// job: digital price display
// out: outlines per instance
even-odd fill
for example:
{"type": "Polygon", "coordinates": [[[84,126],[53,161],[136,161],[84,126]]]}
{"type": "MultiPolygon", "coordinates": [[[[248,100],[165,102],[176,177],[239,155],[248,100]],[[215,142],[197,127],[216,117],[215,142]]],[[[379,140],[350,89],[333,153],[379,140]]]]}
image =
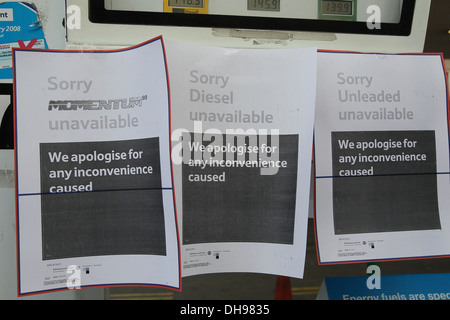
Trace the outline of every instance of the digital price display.
{"type": "Polygon", "coordinates": [[[274,11],[279,12],[280,10],[280,1],[282,0],[247,0],[247,8],[248,10],[261,11],[274,11]]]}
{"type": "Polygon", "coordinates": [[[320,19],[329,20],[356,21],[356,10],[357,0],[319,0],[319,10],[318,15],[320,19]]]}
{"type": "MultiPolygon", "coordinates": [[[[375,35],[406,36],[405,40],[416,35],[412,28],[417,8],[416,4],[427,2],[416,0],[384,0],[380,1],[368,0],[152,0],[131,0],[127,1],[115,0],[86,0],[89,5],[89,19],[91,23],[158,26],[165,28],[170,26],[191,27],[252,31],[252,38],[254,30],[268,30],[308,32],[319,33],[375,35]],[[383,28],[375,29],[368,27],[368,18],[373,19],[376,12],[376,17],[383,24],[383,28]],[[373,7],[378,11],[370,13],[369,9],[373,11],[373,7]],[[379,4],[373,6],[374,1],[379,4]]],[[[405,42],[406,45],[414,46],[413,42],[405,42]]],[[[69,4],[79,0],[67,0],[69,4]]],[[[234,38],[230,33],[223,36],[234,38]]],[[[338,39],[339,43],[348,41],[338,39]]],[[[215,29],[214,38],[218,35],[215,29]]],[[[430,5],[420,4],[426,7],[430,5]]],[[[420,19],[417,23],[422,23],[420,19]]]]}
{"type": "Polygon", "coordinates": [[[208,0],[164,0],[164,12],[176,13],[180,13],[195,14],[195,13],[202,14],[208,14],[208,0]]]}
{"type": "Polygon", "coordinates": [[[351,1],[331,1],[326,0],[322,1],[322,14],[325,15],[353,15],[353,2],[351,1]]]}

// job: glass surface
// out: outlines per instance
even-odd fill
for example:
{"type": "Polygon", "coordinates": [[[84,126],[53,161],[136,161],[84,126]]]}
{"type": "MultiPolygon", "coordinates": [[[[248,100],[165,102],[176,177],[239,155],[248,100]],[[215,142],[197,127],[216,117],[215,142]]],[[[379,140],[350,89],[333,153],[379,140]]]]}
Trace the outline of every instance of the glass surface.
{"type": "Polygon", "coordinates": [[[198,8],[202,8],[204,7],[203,0],[168,0],[168,5],[172,7],[187,7],[198,8]]]}

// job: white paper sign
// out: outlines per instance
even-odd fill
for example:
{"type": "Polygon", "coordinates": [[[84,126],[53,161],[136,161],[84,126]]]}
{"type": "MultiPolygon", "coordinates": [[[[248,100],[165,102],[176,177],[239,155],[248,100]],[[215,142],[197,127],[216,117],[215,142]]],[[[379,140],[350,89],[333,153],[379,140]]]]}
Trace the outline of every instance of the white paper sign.
{"type": "Polygon", "coordinates": [[[21,50],[14,51],[15,65],[16,120],[17,124],[16,139],[19,277],[19,295],[51,290],[93,286],[142,284],[163,286],[176,289],[180,289],[179,255],[170,158],[170,114],[168,78],[162,39],[157,38],[144,44],[124,50],[105,52],[72,52],[21,50]]]}
{"type": "Polygon", "coordinates": [[[450,254],[448,244],[450,240],[449,191],[449,143],[447,91],[442,57],[438,55],[396,55],[320,52],[318,56],[318,86],[315,127],[315,213],[319,262],[326,263],[439,256],[450,254]]]}
{"type": "Polygon", "coordinates": [[[309,200],[316,77],[316,49],[260,50],[215,48],[166,41],[173,107],[173,152],[175,184],[182,249],[182,276],[207,273],[226,272],[253,272],[274,274],[302,278],[304,267],[309,200]]]}

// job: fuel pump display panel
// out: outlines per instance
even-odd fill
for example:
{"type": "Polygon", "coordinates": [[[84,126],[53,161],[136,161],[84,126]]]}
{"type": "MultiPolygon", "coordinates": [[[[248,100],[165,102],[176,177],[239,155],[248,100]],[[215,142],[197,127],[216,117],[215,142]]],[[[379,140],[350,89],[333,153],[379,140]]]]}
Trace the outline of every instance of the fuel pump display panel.
{"type": "Polygon", "coordinates": [[[89,4],[89,20],[94,23],[104,23],[138,25],[169,26],[263,30],[275,30],[381,35],[407,36],[411,33],[414,13],[417,0],[378,0],[376,6],[379,13],[381,28],[368,28],[367,23],[372,13],[371,9],[374,4],[374,0],[222,0],[131,0],[127,1],[117,0],[106,0],[100,1],[88,0],[89,4]]]}

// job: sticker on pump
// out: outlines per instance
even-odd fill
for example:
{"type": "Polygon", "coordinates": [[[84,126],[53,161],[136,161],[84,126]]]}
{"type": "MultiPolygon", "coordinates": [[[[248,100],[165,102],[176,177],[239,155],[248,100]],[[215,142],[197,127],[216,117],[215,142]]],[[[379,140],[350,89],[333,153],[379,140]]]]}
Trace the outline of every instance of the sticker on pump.
{"type": "Polygon", "coordinates": [[[0,69],[12,68],[12,48],[27,48],[46,49],[45,39],[34,39],[30,41],[20,41],[12,43],[6,43],[0,44],[0,69]]]}

